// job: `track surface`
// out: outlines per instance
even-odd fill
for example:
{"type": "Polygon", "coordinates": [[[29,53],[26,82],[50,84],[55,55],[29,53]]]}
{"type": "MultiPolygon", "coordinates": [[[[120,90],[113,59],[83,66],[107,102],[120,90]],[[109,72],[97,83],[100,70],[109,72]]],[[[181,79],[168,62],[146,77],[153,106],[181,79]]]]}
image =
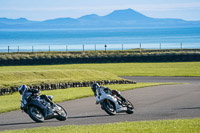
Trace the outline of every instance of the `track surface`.
{"type": "Polygon", "coordinates": [[[200,118],[200,77],[123,77],[125,78],[135,80],[139,82],[177,82],[190,83],[188,84],[168,85],[149,87],[132,90],[122,92],[122,95],[126,97],[130,101],[135,105],[136,111],[134,114],[129,115],[124,113],[113,116],[109,116],[101,109],[99,105],[95,105],[95,98],[93,97],[84,98],[60,103],[67,111],[69,116],[67,120],[62,122],[58,121],[55,119],[49,120],[42,123],[36,123],[31,120],[28,115],[19,111],[14,111],[7,113],[0,114],[0,131],[14,129],[31,128],[35,127],[48,126],[57,126],[73,124],[81,125],[82,124],[91,124],[108,123],[126,121],[156,120],[163,119],[189,118],[200,118]]]}

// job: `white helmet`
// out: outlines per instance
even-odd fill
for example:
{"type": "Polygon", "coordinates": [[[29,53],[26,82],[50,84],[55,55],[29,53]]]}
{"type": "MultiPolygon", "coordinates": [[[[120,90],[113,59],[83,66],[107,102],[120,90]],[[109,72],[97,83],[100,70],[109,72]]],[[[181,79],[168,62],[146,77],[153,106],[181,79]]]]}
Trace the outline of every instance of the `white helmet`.
{"type": "Polygon", "coordinates": [[[19,95],[22,95],[24,91],[27,87],[26,85],[22,85],[18,88],[18,92],[21,94],[19,95]]]}
{"type": "Polygon", "coordinates": [[[91,90],[92,88],[93,92],[96,92],[96,89],[101,87],[100,86],[98,83],[95,83],[91,85],[91,90]]]}

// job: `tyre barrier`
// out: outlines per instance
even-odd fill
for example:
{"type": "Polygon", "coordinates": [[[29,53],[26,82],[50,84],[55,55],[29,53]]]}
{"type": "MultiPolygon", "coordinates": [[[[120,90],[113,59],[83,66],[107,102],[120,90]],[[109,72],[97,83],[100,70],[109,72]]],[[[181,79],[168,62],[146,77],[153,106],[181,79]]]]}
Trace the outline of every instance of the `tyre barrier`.
{"type": "MultiPolygon", "coordinates": [[[[48,84],[32,85],[27,85],[31,88],[42,90],[47,90],[64,89],[78,87],[90,87],[91,85],[91,84],[95,83],[99,83],[100,85],[117,84],[134,84],[138,83],[136,81],[124,80],[104,80],[100,81],[96,81],[80,82],[72,82],[60,83],[48,84]]],[[[18,87],[12,87],[8,88],[4,88],[0,89],[0,95],[11,94],[15,92],[17,92],[18,87]]]]}

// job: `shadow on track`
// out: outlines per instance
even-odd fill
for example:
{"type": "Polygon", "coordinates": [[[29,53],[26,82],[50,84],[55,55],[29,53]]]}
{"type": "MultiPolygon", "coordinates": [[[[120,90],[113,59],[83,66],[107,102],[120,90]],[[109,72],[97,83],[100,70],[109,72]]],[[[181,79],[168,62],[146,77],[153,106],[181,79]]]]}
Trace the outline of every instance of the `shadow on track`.
{"type": "MultiPolygon", "coordinates": [[[[68,119],[80,119],[87,118],[91,118],[104,117],[112,117],[114,116],[106,115],[89,115],[87,116],[78,116],[68,117],[68,119]]],[[[127,115],[125,114],[116,114],[119,115],[127,115]]]]}
{"type": "Polygon", "coordinates": [[[14,123],[4,124],[0,124],[0,126],[5,126],[14,125],[18,125],[31,124],[36,123],[34,122],[22,122],[20,123],[14,123]]]}
{"type": "Polygon", "coordinates": [[[181,109],[200,109],[200,107],[189,107],[187,108],[178,108],[181,109]]]}
{"type": "Polygon", "coordinates": [[[32,121],[34,122],[26,122],[14,123],[10,123],[0,124],[0,128],[2,126],[6,126],[19,125],[25,125],[36,124],[40,124],[54,122],[60,122],[58,121],[44,121],[43,123],[39,123],[32,121]]]}
{"type": "Polygon", "coordinates": [[[105,117],[110,115],[89,115],[87,116],[80,116],[68,117],[68,119],[76,119],[81,118],[79,119],[83,118],[87,118],[100,117],[105,117]]]}

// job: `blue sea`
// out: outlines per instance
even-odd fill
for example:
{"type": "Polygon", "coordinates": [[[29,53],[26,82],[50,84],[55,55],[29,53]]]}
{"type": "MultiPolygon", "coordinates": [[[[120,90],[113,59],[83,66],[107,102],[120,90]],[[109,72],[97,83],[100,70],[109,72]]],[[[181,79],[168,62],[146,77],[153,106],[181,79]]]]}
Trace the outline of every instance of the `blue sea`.
{"type": "Polygon", "coordinates": [[[200,27],[194,27],[192,28],[171,28],[159,29],[161,28],[155,29],[133,29],[129,28],[115,29],[78,29],[56,30],[0,30],[0,52],[8,52],[9,48],[9,52],[26,51],[71,51],[94,50],[104,50],[106,45],[106,50],[122,50],[135,48],[154,49],[185,48],[200,48],[200,27]]]}

